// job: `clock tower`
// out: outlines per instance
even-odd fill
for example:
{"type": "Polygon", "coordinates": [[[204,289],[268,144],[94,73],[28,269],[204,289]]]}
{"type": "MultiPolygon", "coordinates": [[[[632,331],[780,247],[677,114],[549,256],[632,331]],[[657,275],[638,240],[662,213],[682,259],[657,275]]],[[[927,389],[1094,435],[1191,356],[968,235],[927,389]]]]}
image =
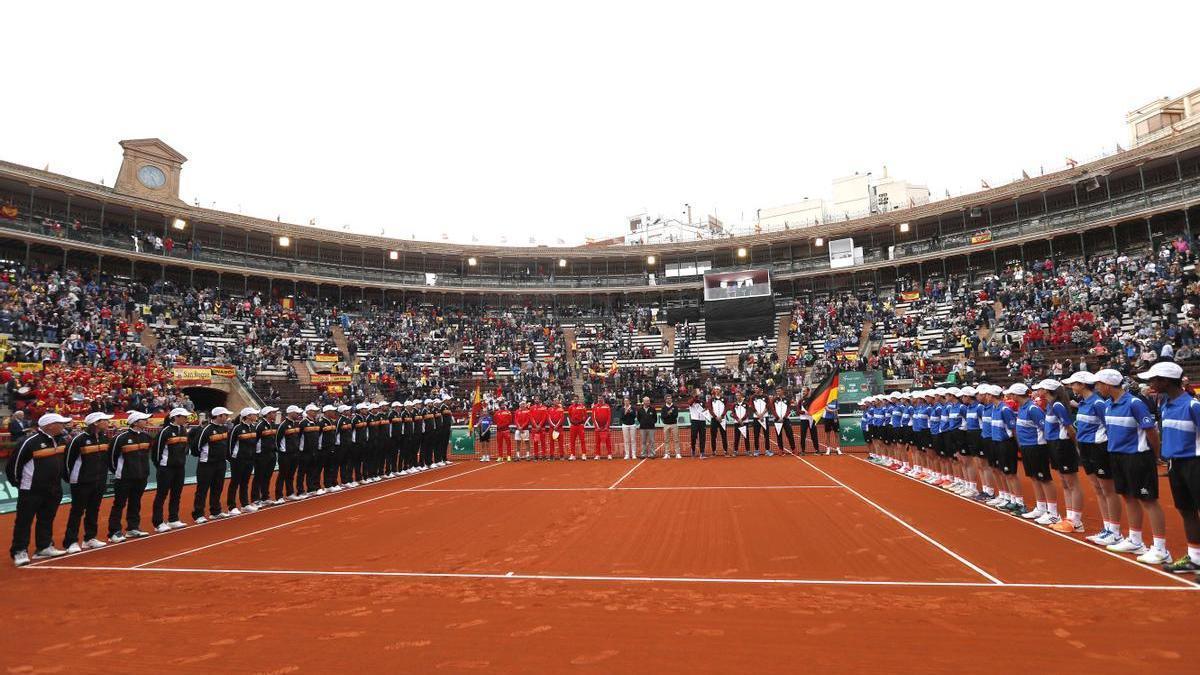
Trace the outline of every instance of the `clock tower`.
{"type": "Polygon", "coordinates": [[[166,203],[183,204],[179,197],[179,179],[182,165],[187,158],[157,138],[124,140],[119,142],[124,151],[123,159],[114,189],[120,193],[166,203]]]}

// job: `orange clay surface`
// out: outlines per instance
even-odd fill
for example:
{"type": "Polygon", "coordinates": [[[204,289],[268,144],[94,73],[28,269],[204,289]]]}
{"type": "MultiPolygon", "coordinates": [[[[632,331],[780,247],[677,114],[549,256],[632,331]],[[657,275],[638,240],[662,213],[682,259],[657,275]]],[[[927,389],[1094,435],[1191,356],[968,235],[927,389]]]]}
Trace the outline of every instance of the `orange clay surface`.
{"type": "MultiPolygon", "coordinates": [[[[424,672],[857,672],[970,672],[1034,668],[1044,673],[1196,672],[1200,648],[1193,629],[1200,606],[1200,587],[1118,556],[897,475],[855,456],[783,457],[485,464],[468,462],[32,565],[27,569],[0,568],[7,628],[0,634],[2,672],[424,672]]],[[[1163,483],[1173,553],[1182,554],[1181,526],[1163,483]]],[[[11,538],[12,515],[0,519],[0,537],[11,538]]],[[[1098,522],[1089,486],[1089,534],[1098,522]]],[[[57,545],[65,520],[65,507],[54,524],[57,545]]],[[[145,495],[142,519],[147,523],[151,494],[145,495]]],[[[190,512],[191,488],[186,489],[183,512],[190,512]]]]}

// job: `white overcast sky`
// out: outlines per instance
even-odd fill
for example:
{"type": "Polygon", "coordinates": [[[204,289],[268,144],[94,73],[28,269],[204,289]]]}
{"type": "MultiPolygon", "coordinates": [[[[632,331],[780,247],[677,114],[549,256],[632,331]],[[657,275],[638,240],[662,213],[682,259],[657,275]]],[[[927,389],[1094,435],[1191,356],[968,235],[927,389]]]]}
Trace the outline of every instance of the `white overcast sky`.
{"type": "Polygon", "coordinates": [[[755,209],[829,195],[832,178],[887,165],[891,174],[928,184],[936,196],[977,190],[982,177],[994,185],[1063,165],[1066,155],[1083,161],[1126,144],[1125,113],[1160,96],[1176,96],[1200,86],[1200,2],[918,2],[764,3],[652,2],[243,2],[12,3],[2,12],[5,104],[0,111],[0,158],[112,185],[120,162],[119,139],[157,136],[187,156],[181,194],[186,201],[263,217],[409,238],[496,241],[552,243],[621,233],[627,216],[643,212],[677,216],[688,201],[695,217],[714,212],[728,223],[753,222],[755,209]]]}

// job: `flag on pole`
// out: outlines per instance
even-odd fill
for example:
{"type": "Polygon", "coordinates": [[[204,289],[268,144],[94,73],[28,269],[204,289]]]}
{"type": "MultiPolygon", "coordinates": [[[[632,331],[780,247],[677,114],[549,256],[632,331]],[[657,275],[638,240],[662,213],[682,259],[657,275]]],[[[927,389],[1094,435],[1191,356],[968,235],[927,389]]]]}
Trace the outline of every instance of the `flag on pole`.
{"type": "Polygon", "coordinates": [[[826,412],[826,407],[831,401],[836,402],[838,398],[838,386],[839,380],[838,373],[835,371],[828,376],[815,390],[810,400],[805,403],[808,412],[815,422],[820,422],[826,412]]]}
{"type": "Polygon", "coordinates": [[[478,381],[472,398],[472,403],[469,415],[468,431],[474,430],[474,422],[482,407],[481,385],[478,381]]]}

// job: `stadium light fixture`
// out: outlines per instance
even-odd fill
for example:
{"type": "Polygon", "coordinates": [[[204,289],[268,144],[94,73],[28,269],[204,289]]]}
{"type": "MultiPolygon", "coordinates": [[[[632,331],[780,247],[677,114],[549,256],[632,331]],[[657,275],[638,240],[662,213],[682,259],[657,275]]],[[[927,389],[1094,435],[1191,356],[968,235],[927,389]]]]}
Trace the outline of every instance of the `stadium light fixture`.
{"type": "Polygon", "coordinates": [[[741,258],[745,258],[747,255],[747,249],[744,247],[739,247],[737,250],[737,257],[741,258]]]}
{"type": "Polygon", "coordinates": [[[565,258],[560,258],[558,261],[558,265],[560,268],[564,268],[567,266],[567,262],[565,258]]]}
{"type": "Polygon", "coordinates": [[[398,251],[393,250],[389,252],[389,259],[395,261],[396,259],[397,261],[399,256],[398,251]]]}
{"type": "Polygon", "coordinates": [[[820,247],[824,246],[824,239],[821,237],[817,237],[815,241],[815,246],[820,247]]]}
{"type": "Polygon", "coordinates": [[[468,266],[473,267],[477,266],[477,259],[474,257],[468,257],[467,262],[468,266]]]}
{"type": "Polygon", "coordinates": [[[647,257],[647,264],[650,265],[654,265],[656,262],[656,257],[653,255],[651,255],[647,257]]]}
{"type": "Polygon", "coordinates": [[[909,232],[910,225],[907,221],[899,225],[900,232],[905,233],[909,232]]]}
{"type": "Polygon", "coordinates": [[[285,247],[285,248],[290,246],[290,238],[287,236],[280,236],[278,239],[278,243],[280,247],[285,247]]]}
{"type": "Polygon", "coordinates": [[[187,222],[180,218],[175,218],[173,221],[173,225],[174,229],[179,230],[183,230],[187,227],[187,222]]]}

